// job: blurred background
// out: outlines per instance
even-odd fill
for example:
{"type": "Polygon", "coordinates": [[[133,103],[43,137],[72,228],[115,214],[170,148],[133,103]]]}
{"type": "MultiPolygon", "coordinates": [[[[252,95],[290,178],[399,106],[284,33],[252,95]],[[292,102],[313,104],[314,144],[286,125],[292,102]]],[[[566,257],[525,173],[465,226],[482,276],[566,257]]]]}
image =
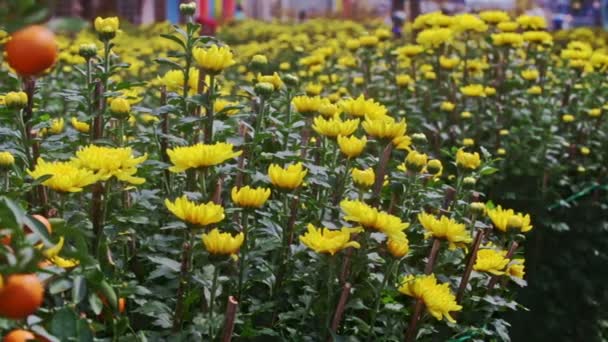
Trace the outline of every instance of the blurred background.
{"type": "MultiPolygon", "coordinates": [[[[486,9],[501,9],[517,15],[525,13],[544,16],[553,29],[564,29],[582,26],[601,26],[608,27],[608,0],[198,0],[197,16],[201,18],[212,19],[218,22],[251,18],[266,20],[303,20],[316,17],[331,17],[357,19],[374,18],[389,18],[392,13],[402,13],[409,19],[421,13],[440,11],[449,14],[480,11],[486,9]]],[[[145,24],[157,21],[168,20],[175,23],[181,21],[178,8],[180,3],[191,2],[191,0],[55,0],[53,16],[59,17],[68,16],[77,16],[87,19],[91,19],[98,15],[117,15],[136,24],[145,24]]]]}

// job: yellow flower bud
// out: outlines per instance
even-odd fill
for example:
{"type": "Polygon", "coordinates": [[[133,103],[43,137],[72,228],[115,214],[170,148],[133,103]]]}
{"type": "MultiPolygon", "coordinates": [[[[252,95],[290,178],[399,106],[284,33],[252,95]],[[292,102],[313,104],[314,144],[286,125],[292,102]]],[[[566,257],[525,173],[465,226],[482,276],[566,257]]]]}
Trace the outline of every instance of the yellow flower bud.
{"type": "Polygon", "coordinates": [[[10,92],[5,95],[4,99],[6,106],[14,108],[22,108],[26,106],[28,101],[28,97],[26,93],[21,91],[19,92],[10,92]]]}
{"type": "Polygon", "coordinates": [[[110,105],[110,109],[113,113],[118,114],[126,114],[130,112],[130,104],[127,99],[121,98],[116,98],[111,101],[110,105]]]}

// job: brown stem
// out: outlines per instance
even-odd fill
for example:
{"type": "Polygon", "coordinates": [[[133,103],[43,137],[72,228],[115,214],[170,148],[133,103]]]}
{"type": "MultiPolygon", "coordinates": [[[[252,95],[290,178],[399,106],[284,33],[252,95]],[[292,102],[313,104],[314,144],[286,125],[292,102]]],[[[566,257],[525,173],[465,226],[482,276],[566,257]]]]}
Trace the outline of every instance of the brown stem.
{"type": "MultiPolygon", "coordinates": [[[[170,161],[167,153],[167,149],[169,148],[168,142],[169,128],[169,113],[161,113],[161,132],[162,134],[160,140],[160,152],[161,158],[163,162],[168,164],[170,161]]],[[[167,93],[166,86],[161,86],[160,91],[160,105],[164,107],[167,103],[167,93]]],[[[168,168],[164,170],[164,175],[168,188],[170,185],[170,172],[168,168]]]]}
{"type": "Polygon", "coordinates": [[[340,283],[345,284],[350,272],[350,263],[354,249],[353,248],[349,248],[348,250],[347,248],[346,254],[343,260],[342,268],[340,276],[340,283]]]}
{"type": "Polygon", "coordinates": [[[441,240],[436,238],[435,238],[433,242],[429,256],[424,270],[425,274],[431,274],[441,245],[441,240]]]}
{"type": "Polygon", "coordinates": [[[474,240],[472,249],[469,254],[468,261],[466,268],[461,280],[456,298],[456,302],[459,303],[462,301],[469,279],[474,265],[476,260],[477,252],[478,251],[485,232],[483,229],[479,229],[474,240]]]}
{"type": "Polygon", "coordinates": [[[414,310],[406,331],[406,335],[404,341],[409,342],[415,341],[417,329],[417,324],[423,308],[423,302],[421,299],[417,299],[414,305],[414,310]]]}
{"type": "Polygon", "coordinates": [[[385,175],[388,162],[390,158],[393,147],[392,142],[389,142],[384,149],[380,158],[378,166],[376,172],[376,177],[374,185],[373,190],[372,196],[374,205],[378,207],[380,200],[380,194],[384,180],[385,175]]]}
{"type": "Polygon", "coordinates": [[[229,342],[232,340],[232,336],[234,329],[235,320],[236,314],[238,307],[238,302],[233,296],[229,296],[226,311],[224,323],[224,329],[222,335],[222,342],[229,342]]]}
{"type": "Polygon", "coordinates": [[[307,153],[308,145],[310,138],[311,132],[310,128],[312,123],[312,118],[309,116],[305,117],[306,123],[302,128],[301,133],[301,150],[300,157],[305,160],[307,153]]]}
{"type": "Polygon", "coordinates": [[[287,228],[289,233],[288,246],[292,244],[293,243],[294,231],[295,222],[297,217],[297,214],[299,206],[299,196],[295,196],[290,209],[290,216],[288,221],[287,228]]]}
{"type": "MultiPolygon", "coordinates": [[[[510,259],[513,255],[518,247],[518,243],[514,241],[513,241],[510,246],[505,258],[510,259]]],[[[501,277],[497,276],[492,276],[488,284],[488,291],[491,291],[497,283],[501,277]]]]}
{"type": "Polygon", "coordinates": [[[332,322],[331,327],[332,332],[336,333],[339,327],[345,310],[345,306],[348,300],[352,286],[350,283],[346,282],[343,286],[342,290],[333,318],[332,322]]]}
{"type": "Polygon", "coordinates": [[[217,180],[216,187],[213,195],[212,200],[215,204],[221,204],[222,200],[221,195],[223,187],[224,180],[223,176],[221,176],[217,178],[217,180]]]}
{"type": "Polygon", "coordinates": [[[103,130],[104,126],[103,115],[105,108],[105,101],[103,96],[104,90],[103,85],[101,81],[97,80],[95,84],[95,100],[98,105],[98,112],[93,122],[93,137],[92,135],[93,140],[101,139],[103,136],[103,130]]]}

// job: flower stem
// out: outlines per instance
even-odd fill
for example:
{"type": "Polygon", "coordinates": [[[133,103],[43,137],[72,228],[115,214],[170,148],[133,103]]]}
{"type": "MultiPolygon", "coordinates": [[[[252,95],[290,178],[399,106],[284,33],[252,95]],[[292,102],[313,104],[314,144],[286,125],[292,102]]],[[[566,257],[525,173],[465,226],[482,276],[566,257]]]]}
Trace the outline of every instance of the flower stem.
{"type": "Polygon", "coordinates": [[[210,77],[210,81],[208,86],[207,97],[207,110],[206,127],[204,140],[206,144],[210,144],[213,140],[213,126],[214,116],[213,107],[214,95],[215,81],[215,77],[212,73],[209,77],[210,77]]]}
{"type": "MultiPolygon", "coordinates": [[[[462,301],[472,270],[476,260],[477,252],[478,251],[485,232],[482,228],[477,233],[475,238],[471,252],[469,253],[469,257],[468,262],[460,283],[456,298],[456,302],[459,303],[462,301]]],[[[472,220],[472,226],[475,227],[475,220],[472,220]]]]}
{"type": "Polygon", "coordinates": [[[247,256],[249,250],[248,242],[249,244],[248,235],[248,220],[249,212],[246,208],[241,214],[241,222],[242,230],[244,237],[243,245],[241,249],[241,254],[239,275],[238,282],[238,295],[237,297],[240,302],[242,302],[242,295],[243,287],[244,275],[246,271],[247,256]]]}
{"type": "Polygon", "coordinates": [[[374,327],[376,322],[376,318],[380,308],[382,292],[383,292],[393,272],[395,261],[396,260],[392,259],[387,263],[385,271],[384,278],[381,285],[377,290],[375,295],[375,299],[373,309],[369,323],[370,329],[370,337],[375,337],[374,327]]]}
{"type": "Polygon", "coordinates": [[[176,297],[176,305],[174,313],[173,327],[173,331],[177,332],[181,330],[184,311],[184,299],[186,290],[188,286],[188,273],[190,268],[191,252],[192,254],[191,236],[192,232],[187,228],[182,248],[182,255],[178,290],[176,297]]]}
{"type": "Polygon", "coordinates": [[[209,336],[212,341],[214,338],[214,326],[213,322],[214,306],[215,298],[220,267],[216,265],[212,282],[212,286],[211,288],[209,308],[208,316],[209,326],[209,336]]]}

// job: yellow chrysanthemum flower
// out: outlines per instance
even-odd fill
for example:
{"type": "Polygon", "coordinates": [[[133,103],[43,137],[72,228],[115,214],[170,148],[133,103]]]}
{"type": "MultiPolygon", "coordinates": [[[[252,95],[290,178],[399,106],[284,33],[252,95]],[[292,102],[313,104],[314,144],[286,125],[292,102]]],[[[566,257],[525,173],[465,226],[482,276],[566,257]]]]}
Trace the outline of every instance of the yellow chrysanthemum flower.
{"type": "Polygon", "coordinates": [[[18,91],[20,92],[9,92],[4,95],[4,104],[9,107],[15,107],[19,108],[24,107],[27,105],[28,101],[28,97],[26,93],[22,91],[18,91]]]}
{"type": "Polygon", "coordinates": [[[538,70],[534,69],[526,69],[525,71],[524,69],[521,73],[522,78],[529,81],[533,81],[539,78],[539,74],[538,70]]]}
{"type": "Polygon", "coordinates": [[[466,225],[458,223],[454,220],[444,216],[439,219],[435,218],[432,214],[422,213],[418,214],[418,220],[427,232],[425,234],[425,238],[433,237],[447,240],[449,243],[449,249],[453,250],[457,247],[464,247],[464,245],[470,243],[472,240],[470,233],[466,229],[466,225]]]}
{"type": "Polygon", "coordinates": [[[488,30],[488,26],[483,20],[476,16],[468,13],[465,13],[454,16],[455,22],[452,28],[459,32],[476,32],[480,33],[484,32],[488,30]]]}
{"type": "Polygon", "coordinates": [[[193,57],[198,66],[206,72],[210,74],[217,74],[236,63],[233,58],[233,55],[229,47],[213,45],[208,48],[201,48],[197,47],[193,49],[192,54],[193,57]]]}
{"type": "Polygon", "coordinates": [[[409,242],[407,238],[403,240],[399,241],[395,240],[389,238],[386,243],[387,249],[392,256],[396,258],[401,258],[405,256],[409,251],[409,242]]]}
{"type": "Polygon", "coordinates": [[[237,106],[240,104],[238,102],[234,102],[219,98],[214,101],[213,108],[214,113],[223,113],[229,116],[236,115],[239,111],[239,109],[227,109],[225,108],[237,106]]]}
{"type": "Polygon", "coordinates": [[[525,259],[512,259],[508,266],[507,265],[506,273],[513,277],[521,279],[523,279],[523,278],[525,274],[525,267],[524,262],[525,264],[525,259]]]}
{"type": "Polygon", "coordinates": [[[397,123],[393,117],[385,116],[378,119],[370,119],[368,116],[362,124],[362,126],[366,133],[369,135],[379,139],[391,139],[391,140],[404,135],[406,131],[407,126],[405,120],[398,121],[397,123]]]}
{"type": "Polygon", "coordinates": [[[481,162],[479,154],[476,152],[472,153],[466,152],[462,149],[458,149],[456,156],[456,160],[457,166],[463,168],[472,170],[476,169],[480,166],[481,162]]]}
{"type": "MultiPolygon", "coordinates": [[[[158,78],[157,82],[162,85],[166,86],[167,91],[174,92],[179,92],[181,96],[185,82],[184,73],[180,70],[171,70],[166,72],[163,76],[158,78]]],[[[190,68],[188,75],[188,94],[193,95],[198,92],[199,74],[199,70],[196,68],[190,68]]],[[[205,79],[205,83],[208,84],[208,75],[205,79]]]]}
{"type": "Polygon", "coordinates": [[[393,240],[402,242],[406,237],[403,231],[409,227],[409,223],[405,222],[402,222],[400,218],[382,211],[379,211],[363,202],[356,200],[349,200],[345,199],[340,202],[340,206],[343,212],[345,213],[344,220],[349,221],[356,222],[366,228],[377,230],[383,233],[393,240]]]}
{"type": "Polygon", "coordinates": [[[268,175],[271,183],[279,188],[288,189],[292,190],[300,186],[303,182],[304,177],[307,175],[308,171],[303,168],[303,164],[300,162],[295,164],[290,165],[286,168],[283,168],[276,164],[271,164],[268,169],[268,175]]]}
{"type": "Polygon", "coordinates": [[[207,233],[202,235],[202,241],[204,245],[206,250],[211,254],[216,255],[234,255],[238,254],[240,248],[244,241],[244,234],[241,232],[234,236],[229,233],[222,233],[216,228],[207,233]]]}
{"type": "Polygon", "coordinates": [[[367,141],[367,137],[358,138],[355,136],[345,137],[338,134],[337,141],[341,152],[349,158],[353,158],[358,156],[362,153],[365,148],[367,141]]]}
{"type": "Polygon", "coordinates": [[[373,168],[368,168],[364,170],[357,169],[356,167],[351,170],[351,175],[354,183],[360,187],[369,188],[374,184],[375,180],[375,173],[373,168]]]}
{"type": "Polygon", "coordinates": [[[303,244],[318,253],[328,253],[333,255],[342,250],[349,247],[360,248],[360,244],[355,241],[350,241],[351,234],[362,232],[363,228],[347,228],[345,227],[339,230],[331,230],[327,228],[316,228],[313,224],[308,224],[306,233],[298,238],[303,244]]]}
{"type": "Polygon", "coordinates": [[[270,189],[264,188],[253,188],[246,186],[239,189],[237,187],[233,187],[231,193],[231,197],[233,202],[238,206],[243,207],[260,208],[268,199],[271,193],[270,189]]]}
{"type": "Polygon", "coordinates": [[[15,163],[15,159],[12,153],[11,153],[7,151],[0,151],[0,167],[4,166],[5,167],[13,165],[15,163]]]}
{"type": "Polygon", "coordinates": [[[339,104],[343,111],[345,113],[352,116],[359,117],[366,117],[372,119],[378,119],[382,117],[386,116],[387,112],[388,111],[386,107],[372,99],[367,99],[362,95],[355,99],[351,98],[341,101],[339,104]]]}
{"type": "Polygon", "coordinates": [[[472,84],[460,88],[460,91],[463,95],[471,97],[481,97],[485,96],[484,87],[483,85],[479,84],[472,84]]]}
{"type": "Polygon", "coordinates": [[[43,176],[49,175],[52,177],[42,182],[42,184],[56,191],[65,192],[79,192],[83,190],[83,188],[96,182],[100,179],[99,175],[87,169],[80,168],[78,164],[71,161],[67,162],[47,162],[40,158],[39,158],[34,169],[35,170],[27,170],[27,173],[35,179],[37,179],[43,176]]]}
{"type": "Polygon", "coordinates": [[[453,36],[453,30],[446,28],[432,28],[430,29],[426,29],[420,32],[416,38],[416,42],[421,45],[428,49],[435,49],[445,44],[451,43],[453,36]]]}
{"type": "Polygon", "coordinates": [[[358,119],[347,120],[343,121],[337,116],[327,119],[321,116],[319,116],[314,118],[312,127],[316,132],[320,134],[331,138],[335,138],[339,135],[344,136],[349,136],[354,133],[357,129],[359,125],[360,120],[358,119]]]}
{"type": "Polygon", "coordinates": [[[204,204],[197,204],[191,201],[185,195],[177,199],[172,203],[169,199],[165,199],[165,204],[169,211],[181,220],[189,223],[195,225],[205,226],[217,223],[221,221],[225,218],[224,209],[222,206],[211,202],[204,204]]]}
{"type": "Polygon", "coordinates": [[[426,166],[428,158],[426,154],[418,152],[414,150],[413,150],[408,153],[405,162],[407,169],[415,172],[419,172],[423,170],[426,166]]]}
{"type": "Polygon", "coordinates": [[[292,103],[298,113],[305,114],[309,115],[318,112],[320,108],[324,103],[324,102],[321,98],[317,96],[313,97],[305,96],[297,96],[292,99],[292,103]]]}
{"type": "Polygon", "coordinates": [[[454,110],[455,108],[455,104],[451,102],[447,101],[443,101],[440,106],[440,109],[443,111],[450,112],[454,110]]]}
{"type": "Polygon", "coordinates": [[[500,205],[493,209],[488,209],[487,213],[494,225],[497,229],[503,232],[507,232],[508,229],[515,229],[519,230],[523,233],[530,231],[533,227],[530,223],[531,223],[531,219],[529,214],[516,213],[513,209],[503,209],[500,205]]]}
{"type": "MultiPolygon", "coordinates": [[[[505,32],[501,33],[493,34],[491,36],[493,44],[497,46],[505,46],[518,47],[523,45],[524,39],[522,35],[517,33],[509,32],[505,32]]],[[[501,25],[506,23],[502,23],[501,25]]]]}
{"type": "Polygon", "coordinates": [[[269,83],[273,85],[275,90],[278,90],[282,88],[284,84],[280,77],[275,71],[272,75],[258,75],[257,80],[258,82],[263,83],[261,82],[269,83]]]}
{"type": "Polygon", "coordinates": [[[503,11],[495,10],[486,10],[488,11],[483,11],[479,13],[479,17],[487,23],[493,24],[497,24],[510,21],[510,17],[508,13],[503,11]]]}
{"type": "Polygon", "coordinates": [[[236,157],[242,154],[242,151],[233,151],[233,145],[228,143],[221,143],[219,142],[214,144],[204,144],[200,143],[190,146],[180,147],[176,147],[172,149],[167,149],[167,154],[173,166],[168,169],[172,172],[182,172],[192,168],[202,168],[217,165],[222,163],[229,159],[236,157]]]}
{"type": "Polygon", "coordinates": [[[547,25],[546,21],[544,17],[540,16],[520,15],[522,16],[516,17],[516,21],[521,28],[526,29],[531,29],[535,30],[542,29],[546,29],[547,25]]]}
{"type": "Polygon", "coordinates": [[[480,249],[477,253],[476,261],[473,267],[475,271],[487,272],[497,276],[505,274],[505,268],[509,262],[509,259],[505,257],[507,253],[506,251],[499,251],[492,249],[480,249]]]}
{"type": "Polygon", "coordinates": [[[94,22],[94,27],[97,33],[103,34],[114,33],[118,31],[120,22],[119,21],[118,17],[111,17],[105,18],[97,17],[94,22]]]}
{"type": "Polygon", "coordinates": [[[130,183],[136,185],[145,183],[144,178],[134,176],[137,171],[137,167],[147,159],[147,153],[140,157],[134,157],[131,147],[119,148],[113,148],[93,145],[89,145],[76,152],[76,156],[71,160],[78,166],[96,172],[102,180],[107,180],[112,177],[116,177],[118,180],[130,183]]]}
{"type": "Polygon", "coordinates": [[[64,237],[62,236],[57,244],[47,249],[42,252],[45,257],[55,265],[61,268],[67,269],[72,268],[79,265],[79,261],[75,259],[66,259],[59,256],[59,254],[63,248],[64,244],[64,237]]]}
{"type": "Polygon", "coordinates": [[[328,100],[324,100],[317,110],[318,113],[325,117],[329,118],[334,117],[340,114],[341,110],[338,105],[332,103],[328,100]]]}
{"type": "Polygon", "coordinates": [[[455,298],[450,289],[448,283],[438,284],[434,274],[424,275],[414,277],[411,275],[404,277],[398,290],[404,294],[418,299],[423,301],[427,309],[432,316],[439,320],[444,318],[450,322],[455,323],[455,320],[451,317],[450,312],[462,310],[462,306],[458,305],[455,298]]]}
{"type": "Polygon", "coordinates": [[[71,122],[72,126],[78,131],[82,133],[88,133],[90,129],[90,125],[88,123],[80,121],[75,117],[72,117],[71,122]]]}

